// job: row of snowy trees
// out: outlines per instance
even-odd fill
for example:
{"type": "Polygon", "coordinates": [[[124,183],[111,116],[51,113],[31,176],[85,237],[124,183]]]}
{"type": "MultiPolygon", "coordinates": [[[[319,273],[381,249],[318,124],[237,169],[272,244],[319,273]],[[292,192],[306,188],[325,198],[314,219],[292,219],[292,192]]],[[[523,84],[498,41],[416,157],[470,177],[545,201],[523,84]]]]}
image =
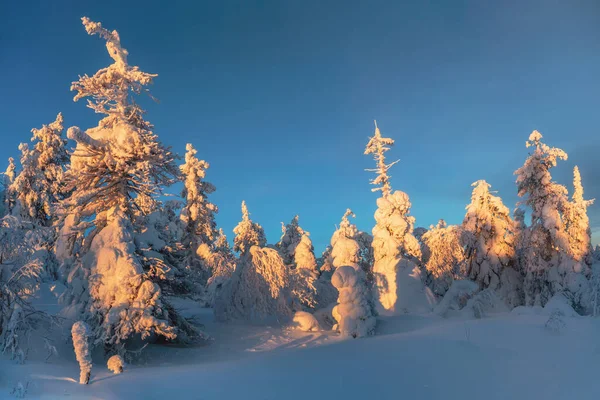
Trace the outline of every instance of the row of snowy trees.
{"type": "Polygon", "coordinates": [[[32,145],[21,144],[20,169],[11,158],[3,179],[0,242],[0,340],[4,349],[18,354],[23,334],[43,314],[34,312],[28,300],[42,282],[51,280],[64,309],[61,315],[67,325],[79,320],[88,325],[91,346],[103,346],[109,354],[123,354],[132,338],[191,342],[206,338],[201,328],[182,317],[174,306],[175,297],[188,297],[214,308],[217,319],[257,322],[287,322],[295,315],[316,317],[306,326],[337,329],[343,336],[358,337],[374,333],[377,314],[426,313],[447,303],[463,289],[456,282],[467,283],[479,316],[487,304],[497,301],[507,307],[544,304],[560,293],[581,313],[597,313],[600,276],[594,273],[587,207],[593,202],[584,198],[578,169],[574,173],[574,192],[570,199],[565,187],[553,181],[549,171],[567,154],[542,143],[540,134],[534,130],[526,144],[534,150],[516,173],[518,193],[523,199],[513,215],[484,180],[476,181],[463,223],[449,227],[443,220],[428,229],[416,228],[408,194],[392,190],[386,154],[395,140],[383,137],[377,126],[364,151],[376,160],[373,192],[380,192],[372,235],[358,230],[351,221],[352,211],[346,210],[323,255],[317,260],[309,233],[300,227],[297,215],[283,229],[279,243],[268,246],[262,226],[252,220],[246,204],[242,202],[242,220],[234,229],[233,249],[214,220],[219,208],[208,200],[216,188],[205,180],[209,164],[197,157],[198,151],[189,143],[183,165],[177,166],[178,157],[160,142],[135,99],[156,76],[129,65],[118,34],[84,17],[83,24],[88,33],[103,38],[113,63],[92,76],[84,75],[70,87],[76,92],[75,101],[86,98],[88,107],[105,116],[92,128],[66,128],[61,114],[51,123],[33,131],[32,145]],[[176,182],[184,183],[180,201],[162,201],[163,190],[176,182]],[[69,150],[67,138],[76,146],[69,150]]]}

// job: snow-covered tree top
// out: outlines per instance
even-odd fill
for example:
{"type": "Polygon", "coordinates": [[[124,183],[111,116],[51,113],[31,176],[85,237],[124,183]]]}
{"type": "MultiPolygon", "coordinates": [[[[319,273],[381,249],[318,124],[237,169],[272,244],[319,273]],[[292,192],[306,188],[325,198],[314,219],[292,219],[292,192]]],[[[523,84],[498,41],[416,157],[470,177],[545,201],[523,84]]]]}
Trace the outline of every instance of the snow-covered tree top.
{"type": "Polygon", "coordinates": [[[16,173],[16,166],[13,157],[9,157],[8,160],[8,164],[7,168],[4,173],[3,173],[6,179],[5,180],[5,185],[7,186],[14,181],[14,180],[16,173]]]}
{"type": "Polygon", "coordinates": [[[88,17],[83,17],[82,22],[88,34],[97,35],[106,40],[106,47],[110,56],[115,62],[107,68],[103,68],[91,77],[85,75],[71,85],[71,90],[77,91],[74,101],[91,96],[92,100],[88,100],[88,107],[92,108],[95,112],[123,117],[128,120],[136,120],[141,119],[141,110],[130,100],[130,93],[140,94],[145,85],[150,84],[157,75],[143,72],[136,66],[129,66],[127,62],[128,51],[122,47],[120,37],[117,31],[109,31],[102,27],[101,23],[92,21],[88,17]]]}
{"type": "Polygon", "coordinates": [[[378,167],[374,169],[367,169],[367,171],[376,173],[377,177],[371,180],[371,184],[378,186],[372,189],[372,192],[381,191],[384,196],[388,195],[391,191],[390,177],[388,174],[388,170],[400,160],[398,160],[388,164],[385,163],[385,157],[384,153],[387,152],[394,143],[394,140],[390,138],[385,138],[381,136],[381,133],[375,120],[375,132],[373,137],[371,137],[365,149],[364,153],[365,155],[372,154],[378,167]]]}
{"type": "Polygon", "coordinates": [[[263,228],[259,224],[252,221],[246,205],[245,201],[242,201],[241,210],[242,208],[242,221],[235,227],[233,231],[236,235],[234,239],[234,251],[239,252],[243,254],[253,246],[265,246],[266,242],[266,237],[263,228]]]}
{"type": "Polygon", "coordinates": [[[353,213],[351,209],[347,209],[342,217],[338,231],[342,235],[349,238],[353,238],[359,233],[355,225],[351,223],[348,217],[352,217],[355,218],[355,214],[353,213]]]}
{"type": "Polygon", "coordinates": [[[574,177],[573,178],[573,182],[574,190],[572,198],[573,202],[577,204],[585,205],[586,207],[594,203],[595,199],[585,200],[584,197],[584,190],[582,185],[580,172],[578,166],[575,166],[573,172],[574,177]]]}
{"type": "Polygon", "coordinates": [[[185,164],[180,167],[184,180],[184,187],[182,193],[182,197],[186,199],[186,203],[182,212],[182,220],[186,223],[188,232],[194,235],[203,243],[210,243],[216,238],[216,223],[214,219],[214,214],[218,212],[218,208],[213,204],[209,202],[207,196],[216,190],[212,184],[204,180],[209,165],[205,160],[200,160],[196,157],[197,151],[191,144],[186,144],[185,164]]]}
{"type": "Polygon", "coordinates": [[[71,85],[71,89],[77,92],[74,101],[89,96],[88,105],[98,113],[107,114],[96,127],[83,131],[77,127],[70,127],[67,132],[67,137],[77,142],[77,146],[71,157],[71,167],[68,173],[68,189],[75,191],[66,208],[79,207],[81,215],[96,215],[118,205],[129,215],[143,215],[153,209],[152,202],[161,192],[163,186],[172,184],[179,179],[179,170],[174,161],[174,156],[169,149],[161,144],[152,129],[152,125],[143,119],[144,112],[133,100],[133,95],[140,93],[145,85],[149,84],[156,75],[141,72],[138,67],[132,67],[127,64],[127,52],[120,46],[120,37],[115,31],[110,32],[97,23],[83,17],[82,22],[90,35],[98,34],[107,41],[107,48],[115,63],[106,68],[101,69],[91,77],[85,75],[71,85]]]}
{"type": "Polygon", "coordinates": [[[555,220],[559,219],[557,215],[551,216],[547,214],[559,209],[567,199],[567,189],[563,186],[554,182],[549,171],[551,168],[556,166],[559,159],[565,160],[569,157],[563,150],[556,148],[552,148],[541,142],[542,136],[539,132],[535,131],[529,136],[526,146],[536,148],[533,152],[527,159],[522,167],[514,172],[517,176],[518,196],[527,198],[519,204],[526,204],[532,208],[532,221],[536,221],[542,218],[555,220]]]}

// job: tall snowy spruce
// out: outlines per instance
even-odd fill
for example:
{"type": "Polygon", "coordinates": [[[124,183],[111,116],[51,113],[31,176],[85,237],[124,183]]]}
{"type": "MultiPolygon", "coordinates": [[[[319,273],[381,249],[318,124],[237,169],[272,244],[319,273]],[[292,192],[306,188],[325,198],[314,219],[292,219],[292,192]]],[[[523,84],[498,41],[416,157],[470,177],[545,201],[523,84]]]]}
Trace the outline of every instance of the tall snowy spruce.
{"type": "Polygon", "coordinates": [[[290,286],[290,273],[278,251],[271,248],[266,248],[266,238],[262,227],[257,223],[251,220],[246,204],[242,201],[242,221],[235,227],[234,250],[241,254],[231,278],[224,283],[215,300],[215,315],[218,320],[226,321],[231,320],[244,320],[255,323],[282,322],[291,318],[293,301],[290,286]]]}
{"type": "Polygon", "coordinates": [[[306,310],[313,310],[317,307],[318,301],[318,282],[319,275],[317,269],[317,263],[314,254],[314,249],[308,233],[301,228],[298,223],[298,216],[295,216],[289,224],[285,225],[282,224],[282,236],[276,246],[280,253],[284,262],[290,269],[290,281],[292,294],[297,304],[296,308],[300,308],[306,310]]]}
{"type": "Polygon", "coordinates": [[[33,136],[30,140],[34,143],[32,147],[25,143],[20,144],[22,169],[16,177],[11,185],[10,191],[15,194],[16,207],[20,216],[34,222],[37,226],[44,227],[50,226],[54,221],[53,208],[59,200],[64,199],[66,192],[64,188],[64,171],[69,159],[66,147],[67,140],[62,136],[63,129],[63,117],[59,112],[55,121],[38,129],[32,129],[33,136]]]}
{"type": "Polygon", "coordinates": [[[381,191],[382,196],[377,201],[378,208],[375,213],[376,226],[372,230],[373,235],[372,244],[374,261],[373,272],[376,286],[378,303],[377,308],[380,313],[390,313],[425,312],[431,310],[433,297],[425,285],[419,265],[419,260],[421,256],[420,246],[413,234],[414,222],[415,218],[409,215],[411,205],[408,195],[400,191],[392,192],[388,170],[395,163],[385,164],[385,154],[394,143],[394,139],[382,137],[379,129],[376,124],[374,136],[369,140],[365,150],[365,154],[373,154],[378,168],[368,171],[374,171],[378,176],[370,182],[376,186],[372,191],[381,191]]]}
{"type": "MultiPolygon", "coordinates": [[[[542,136],[538,131],[533,131],[526,143],[527,147],[533,147],[533,151],[527,159],[524,165],[515,172],[517,176],[518,195],[525,199],[519,204],[529,207],[531,211],[531,222],[523,236],[526,240],[521,241],[521,248],[517,248],[525,275],[524,290],[526,305],[545,305],[556,293],[561,293],[567,297],[574,308],[580,311],[586,306],[589,289],[585,275],[589,273],[585,264],[574,260],[582,254],[578,250],[572,251],[573,239],[569,237],[568,226],[568,216],[573,205],[568,200],[566,188],[552,180],[550,169],[556,166],[558,160],[567,160],[567,155],[563,150],[550,147],[541,142],[542,136]]],[[[579,202],[581,207],[584,201],[581,197],[579,202]]]]}
{"type": "Polygon", "coordinates": [[[185,200],[185,204],[181,213],[181,218],[185,228],[182,242],[183,248],[188,251],[184,261],[187,270],[191,271],[190,278],[197,279],[204,285],[212,273],[211,261],[213,250],[213,244],[218,234],[214,215],[219,211],[217,207],[208,201],[208,195],[215,191],[215,186],[205,180],[206,170],[210,167],[207,162],[196,157],[197,151],[191,144],[187,144],[186,149],[185,162],[181,167],[184,184],[182,196],[185,200]]]}
{"type": "Polygon", "coordinates": [[[574,189],[571,201],[567,203],[564,209],[564,220],[569,241],[569,253],[574,262],[581,262],[590,265],[593,250],[591,243],[591,232],[587,208],[594,203],[594,199],[585,201],[583,193],[584,193],[579,168],[575,166],[573,172],[573,187],[574,189]]]}
{"type": "Polygon", "coordinates": [[[182,319],[165,301],[158,286],[147,277],[133,240],[143,216],[153,208],[140,206],[154,203],[163,186],[175,182],[179,172],[170,151],[159,142],[151,124],[143,119],[144,111],[134,102],[133,95],[141,93],[156,75],[145,73],[127,63],[128,52],[122,47],[119,35],[84,17],[82,22],[89,35],[97,35],[106,40],[106,48],[114,63],[91,76],[85,75],[72,84],[71,90],[78,92],[73,100],[88,98],[88,107],[105,116],[96,127],[83,131],[76,127],[69,128],[66,135],[77,143],[67,175],[67,189],[73,193],[62,205],[63,228],[68,225],[70,230],[88,231],[68,277],[72,301],[89,324],[94,344],[104,344],[107,348],[120,351],[132,335],[139,335],[142,339],[157,335],[170,340],[191,340],[200,334],[182,319]]]}
{"type": "Polygon", "coordinates": [[[14,162],[14,158],[10,157],[8,159],[8,165],[0,181],[2,184],[0,200],[2,200],[2,204],[0,204],[0,211],[1,209],[0,217],[10,213],[14,205],[14,193],[11,193],[11,186],[14,181],[16,174],[16,166],[14,162]]]}
{"type": "Polygon", "coordinates": [[[517,268],[515,251],[516,241],[515,222],[511,219],[509,210],[502,202],[501,198],[492,194],[490,190],[491,185],[482,179],[472,184],[473,188],[470,204],[466,207],[467,211],[463,221],[463,242],[465,246],[467,277],[473,280],[479,284],[480,289],[490,289],[498,292],[500,296],[509,306],[514,307],[522,304],[522,280],[521,275],[517,268]]]}

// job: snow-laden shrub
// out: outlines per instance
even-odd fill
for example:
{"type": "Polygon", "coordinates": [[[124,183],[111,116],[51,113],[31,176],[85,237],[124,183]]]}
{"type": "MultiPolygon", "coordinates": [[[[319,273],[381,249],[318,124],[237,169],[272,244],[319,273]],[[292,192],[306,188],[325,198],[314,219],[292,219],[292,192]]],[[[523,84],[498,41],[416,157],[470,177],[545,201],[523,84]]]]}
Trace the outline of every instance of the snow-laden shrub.
{"type": "Polygon", "coordinates": [[[312,270],[305,268],[297,267],[290,272],[290,285],[295,304],[295,309],[312,310],[316,309],[318,305],[318,282],[319,276],[316,270],[312,270]]]}
{"type": "Polygon", "coordinates": [[[90,330],[86,323],[82,321],[78,321],[73,324],[71,331],[74,349],[76,357],[80,367],[80,375],[79,384],[87,384],[89,383],[92,367],[92,363],[89,340],[90,330]]]}
{"type": "Polygon", "coordinates": [[[123,358],[119,355],[114,355],[108,359],[107,363],[107,367],[109,370],[115,374],[119,374],[123,372],[124,366],[125,364],[123,358]]]}
{"type": "Polygon", "coordinates": [[[217,298],[215,302],[215,315],[218,320],[245,320],[256,323],[267,322],[271,320],[281,321],[292,317],[292,296],[290,290],[290,284],[289,269],[284,264],[278,252],[273,249],[253,246],[243,253],[231,278],[224,283],[221,289],[217,294],[217,298]]]}
{"type": "Polygon", "coordinates": [[[299,311],[294,314],[293,321],[295,327],[300,330],[306,332],[320,331],[321,329],[319,323],[315,317],[311,314],[307,312],[299,311]]]}
{"type": "Polygon", "coordinates": [[[498,296],[494,290],[490,288],[481,291],[476,294],[467,301],[467,303],[462,311],[463,315],[470,317],[474,317],[478,319],[483,318],[494,313],[505,312],[508,310],[506,305],[498,296]]]}
{"type": "Polygon", "coordinates": [[[464,278],[465,268],[465,256],[464,249],[461,243],[462,231],[461,227],[457,226],[447,226],[445,220],[440,220],[436,226],[430,226],[430,229],[422,236],[423,246],[423,259],[427,273],[427,284],[437,296],[444,296],[454,281],[464,278]]]}
{"type": "Polygon", "coordinates": [[[573,309],[568,298],[561,293],[557,293],[547,302],[543,309],[542,314],[545,315],[551,315],[556,311],[560,311],[561,315],[565,317],[576,317],[580,315],[573,309]]]}
{"type": "Polygon", "coordinates": [[[454,312],[461,310],[466,306],[468,302],[475,294],[479,289],[478,283],[468,280],[458,280],[453,282],[442,299],[434,309],[434,313],[444,317],[449,316],[454,312]]]}
{"type": "Polygon", "coordinates": [[[559,309],[554,309],[545,324],[545,329],[550,332],[554,334],[559,334],[563,332],[566,327],[566,324],[564,320],[565,314],[559,309]]]}
{"type": "Polygon", "coordinates": [[[18,381],[16,386],[12,389],[10,393],[16,398],[24,398],[26,397],[29,385],[29,381],[28,383],[27,381],[25,385],[20,381],[18,381]]]}
{"type": "Polygon", "coordinates": [[[356,269],[350,266],[342,266],[337,268],[332,277],[332,284],[339,291],[338,304],[332,309],[332,315],[338,323],[334,327],[342,336],[355,338],[373,335],[375,330],[376,320],[372,313],[370,301],[370,293],[365,281],[364,273],[361,269],[356,269]]]}

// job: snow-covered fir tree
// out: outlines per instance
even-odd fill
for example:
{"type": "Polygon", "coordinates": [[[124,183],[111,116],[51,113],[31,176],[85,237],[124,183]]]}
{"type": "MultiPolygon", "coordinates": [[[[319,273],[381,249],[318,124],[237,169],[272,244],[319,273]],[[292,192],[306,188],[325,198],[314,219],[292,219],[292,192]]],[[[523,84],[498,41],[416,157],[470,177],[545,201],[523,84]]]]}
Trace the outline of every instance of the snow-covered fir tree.
{"type": "Polygon", "coordinates": [[[466,207],[467,211],[462,225],[466,259],[466,275],[479,284],[480,289],[502,290],[502,294],[506,296],[505,300],[511,306],[521,305],[520,292],[522,284],[519,272],[516,268],[516,258],[515,249],[516,245],[515,222],[511,219],[509,210],[502,202],[501,198],[491,193],[489,184],[482,179],[472,184],[473,188],[470,204],[466,207]]]}
{"type": "Polygon", "coordinates": [[[350,222],[349,218],[350,216],[354,217],[353,211],[348,208],[342,217],[339,227],[332,236],[330,244],[332,248],[331,251],[332,265],[336,268],[342,266],[352,266],[353,268],[360,269],[361,249],[359,244],[357,241],[358,230],[355,225],[350,222]]]}
{"type": "Polygon", "coordinates": [[[240,253],[242,255],[253,246],[257,246],[262,247],[266,245],[266,237],[263,229],[259,224],[252,221],[247,207],[245,201],[242,201],[241,209],[242,211],[242,219],[234,229],[235,236],[234,241],[234,246],[233,250],[240,253]]]}
{"type": "Polygon", "coordinates": [[[8,159],[8,164],[7,168],[3,174],[0,181],[2,184],[0,195],[0,200],[2,200],[2,204],[0,204],[0,216],[3,216],[11,212],[14,205],[14,194],[11,194],[11,186],[14,181],[16,174],[16,166],[14,162],[14,158],[10,157],[8,159]]]}
{"type": "MultiPolygon", "coordinates": [[[[185,228],[182,244],[184,249],[189,251],[184,261],[187,269],[194,273],[190,277],[198,279],[205,284],[211,274],[210,268],[198,255],[199,246],[204,245],[203,253],[211,253],[214,242],[217,236],[217,231],[215,218],[218,208],[208,200],[208,195],[215,191],[215,186],[205,180],[206,170],[210,167],[207,162],[196,157],[197,151],[191,144],[187,144],[186,149],[185,162],[181,167],[184,185],[182,196],[185,200],[185,204],[181,213],[181,217],[185,228]]],[[[210,254],[204,254],[205,259],[210,254]]]]}
{"type": "Polygon", "coordinates": [[[566,188],[552,180],[550,169],[556,166],[558,160],[567,160],[567,155],[563,150],[551,147],[541,142],[542,136],[538,131],[533,131],[526,143],[527,147],[533,147],[533,151],[527,159],[522,167],[515,171],[518,195],[524,199],[520,204],[531,209],[531,223],[526,229],[517,251],[519,255],[522,269],[525,276],[524,285],[525,305],[545,305],[547,301],[557,293],[561,292],[569,299],[575,308],[584,307],[584,294],[588,292],[584,269],[581,263],[574,263],[570,254],[569,237],[565,224],[564,215],[569,206],[566,188]]]}
{"type": "Polygon", "coordinates": [[[590,257],[593,250],[591,244],[591,232],[587,208],[594,203],[594,200],[584,200],[584,192],[579,169],[576,165],[573,172],[573,185],[574,189],[571,201],[565,204],[564,211],[564,220],[569,242],[569,253],[575,262],[583,262],[587,264],[591,263],[590,257]]]}
{"type": "Polygon", "coordinates": [[[266,238],[262,227],[257,223],[251,220],[245,202],[242,202],[242,220],[234,229],[234,250],[240,253],[240,257],[230,279],[226,280],[216,295],[215,304],[215,317],[220,320],[246,320],[254,322],[282,321],[291,318],[292,314],[293,297],[291,291],[290,269],[285,263],[277,250],[270,248],[265,248],[266,238]]]}
{"type": "Polygon", "coordinates": [[[418,265],[421,255],[420,246],[413,234],[414,222],[414,217],[409,215],[411,205],[408,195],[400,191],[392,192],[388,170],[394,163],[385,165],[385,153],[394,143],[394,139],[382,137],[379,129],[376,125],[375,133],[367,145],[364,154],[373,154],[378,167],[372,171],[377,172],[377,178],[370,183],[378,186],[373,191],[381,191],[382,195],[377,201],[378,208],[375,213],[376,226],[372,230],[373,265],[372,269],[377,293],[377,307],[380,312],[395,313],[401,313],[415,311],[427,311],[431,309],[430,303],[432,296],[427,292],[421,272],[418,265]]]}
{"type": "Polygon", "coordinates": [[[158,335],[170,339],[188,340],[200,336],[198,332],[181,318],[164,300],[159,286],[147,277],[133,239],[145,210],[139,205],[152,203],[164,186],[175,182],[179,175],[173,154],[158,141],[151,124],[143,119],[143,111],[134,101],[132,95],[141,93],[156,75],[143,72],[127,63],[128,52],[121,46],[119,33],[103,28],[101,24],[84,17],[82,21],[88,33],[105,39],[108,52],[114,63],[91,76],[85,75],[72,84],[71,89],[77,92],[74,100],[88,98],[88,107],[105,116],[96,127],[83,131],[76,127],[69,128],[66,135],[76,142],[76,149],[71,155],[71,163],[67,175],[67,189],[72,190],[72,195],[62,203],[62,216],[75,215],[76,229],[89,232],[68,279],[72,301],[90,324],[95,345],[101,343],[119,350],[132,335],[140,335],[143,339],[151,335],[158,335]]]}
{"type": "Polygon", "coordinates": [[[289,224],[285,225],[281,222],[282,228],[282,235],[279,241],[275,246],[279,251],[285,263],[295,269],[295,251],[305,232],[299,225],[298,221],[299,217],[296,214],[289,224]]]}
{"type": "Polygon", "coordinates": [[[339,266],[336,270],[332,277],[332,283],[339,293],[338,302],[332,311],[332,315],[337,322],[333,329],[340,332],[341,336],[357,338],[374,334],[376,320],[372,312],[372,307],[370,302],[371,294],[369,287],[367,285],[364,272],[360,269],[349,266],[339,266]]]}
{"type": "Polygon", "coordinates": [[[221,290],[216,294],[215,307],[215,315],[217,319],[222,321],[235,320],[246,320],[254,323],[283,322],[291,318],[293,301],[290,286],[290,274],[289,269],[284,263],[278,252],[274,249],[261,247],[255,244],[244,250],[230,279],[223,283],[221,290]]]}
{"type": "Polygon", "coordinates": [[[276,247],[280,253],[285,264],[291,269],[290,274],[290,281],[292,293],[297,303],[296,308],[301,308],[305,310],[311,310],[316,308],[318,303],[317,294],[317,283],[319,276],[317,269],[317,263],[314,254],[314,249],[308,233],[301,228],[298,223],[298,216],[295,216],[289,224],[285,225],[282,224],[282,235],[276,247]]]}
{"type": "Polygon", "coordinates": [[[13,215],[7,215],[0,219],[0,352],[8,355],[18,362],[23,363],[27,357],[27,350],[33,328],[41,323],[49,323],[50,319],[45,313],[35,310],[31,303],[32,297],[39,288],[44,274],[45,268],[52,260],[48,247],[52,233],[49,229],[36,229],[32,222],[13,215]]]}
{"type": "Polygon", "coordinates": [[[205,258],[206,262],[211,268],[212,274],[207,283],[207,287],[208,301],[211,306],[214,306],[217,294],[221,290],[222,286],[232,275],[235,269],[236,260],[225,235],[222,229],[219,229],[214,245],[214,251],[208,252],[208,259],[205,258]]]}
{"type": "Polygon", "coordinates": [[[450,287],[455,279],[462,279],[465,275],[465,255],[461,239],[462,231],[459,226],[448,226],[444,220],[440,220],[436,226],[430,226],[430,229],[422,236],[423,246],[423,260],[425,268],[427,272],[427,284],[436,296],[443,296],[450,287]]]}
{"type": "Polygon", "coordinates": [[[31,140],[35,144],[31,147],[24,142],[18,147],[21,151],[21,170],[12,183],[10,190],[15,194],[15,199],[19,213],[23,217],[31,220],[40,226],[50,226],[54,221],[52,209],[58,201],[62,200],[66,194],[64,188],[64,171],[69,159],[66,148],[66,139],[62,137],[63,127],[63,116],[59,113],[54,122],[37,129],[32,130],[33,136],[31,140]]]}

